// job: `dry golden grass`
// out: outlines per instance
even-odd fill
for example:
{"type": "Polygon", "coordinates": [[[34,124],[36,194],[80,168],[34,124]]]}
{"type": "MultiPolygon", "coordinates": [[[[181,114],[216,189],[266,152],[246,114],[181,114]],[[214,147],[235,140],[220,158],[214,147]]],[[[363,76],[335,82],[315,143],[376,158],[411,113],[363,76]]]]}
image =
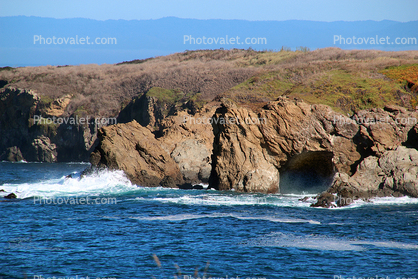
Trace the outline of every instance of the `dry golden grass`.
{"type": "Polygon", "coordinates": [[[276,52],[232,49],[233,50],[211,50],[189,51],[156,58],[126,62],[113,65],[97,65],[28,67],[0,69],[0,86],[7,82],[4,87],[14,87],[36,90],[45,104],[71,93],[73,97],[65,112],[67,116],[79,111],[98,117],[116,116],[123,104],[154,87],[169,89],[178,89],[192,96],[199,94],[199,101],[209,101],[220,95],[229,97],[243,104],[253,103],[260,104],[276,98],[297,88],[309,91],[319,81],[328,76],[330,71],[336,70],[349,73],[359,78],[382,80],[386,78],[379,71],[389,66],[395,66],[418,63],[418,51],[389,52],[370,50],[360,50],[346,51],[336,48],[327,48],[314,51],[282,51],[276,52]]]}
{"type": "Polygon", "coordinates": [[[233,61],[242,57],[249,52],[244,50],[222,51],[201,51],[178,53],[171,55],[147,60],[141,63],[122,63],[118,65],[86,65],[57,67],[53,66],[33,67],[27,67],[12,69],[7,69],[0,71],[0,79],[9,83],[4,87],[12,87],[32,89],[42,96],[46,103],[71,93],[73,97],[66,111],[68,115],[79,109],[96,116],[112,116],[118,113],[122,103],[146,92],[153,87],[159,87],[169,89],[179,89],[184,92],[193,94],[202,93],[198,95],[202,100],[209,101],[219,94],[251,77],[258,70],[254,67],[244,67],[236,65],[233,61]]]}
{"type": "MultiPolygon", "coordinates": [[[[389,79],[380,72],[387,67],[414,64],[418,62],[418,51],[388,52],[372,50],[359,50],[347,51],[336,48],[327,48],[308,52],[296,52],[276,62],[267,62],[255,76],[221,94],[216,98],[227,97],[243,105],[256,109],[260,108],[267,102],[273,100],[282,95],[293,95],[311,103],[322,103],[330,106],[339,111],[350,113],[357,110],[372,107],[381,107],[390,102],[411,108],[410,100],[416,97],[410,90],[401,86],[395,81],[389,79]]],[[[274,55],[277,53],[261,53],[260,56],[274,55]]]]}

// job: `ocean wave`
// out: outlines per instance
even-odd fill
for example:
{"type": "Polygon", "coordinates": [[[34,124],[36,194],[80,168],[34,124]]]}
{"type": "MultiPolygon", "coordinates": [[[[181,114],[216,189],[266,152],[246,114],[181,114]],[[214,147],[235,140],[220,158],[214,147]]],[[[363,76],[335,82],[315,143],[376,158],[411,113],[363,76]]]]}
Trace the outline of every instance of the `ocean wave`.
{"type": "Polygon", "coordinates": [[[80,173],[73,172],[74,177],[68,177],[64,176],[57,179],[50,179],[39,182],[29,183],[11,184],[7,183],[0,186],[4,191],[5,189],[4,195],[12,192],[16,194],[18,198],[23,199],[33,197],[39,197],[48,198],[61,196],[94,195],[112,195],[124,193],[131,191],[138,190],[137,186],[132,184],[122,171],[117,171],[103,170],[99,172],[80,177],[80,173]]]}
{"type": "Polygon", "coordinates": [[[15,164],[24,163],[29,163],[27,161],[23,160],[13,162],[2,160],[1,163],[11,163],[15,164]]]}
{"type": "MultiPolygon", "coordinates": [[[[229,191],[186,190],[158,187],[143,187],[132,184],[122,171],[114,170],[102,170],[91,174],[80,177],[81,171],[72,172],[72,177],[68,177],[64,176],[57,178],[33,182],[19,183],[6,183],[0,186],[5,192],[0,193],[1,197],[14,192],[18,198],[23,199],[33,197],[43,197],[47,198],[54,197],[99,195],[116,196],[120,196],[127,195],[128,197],[122,200],[133,202],[151,202],[168,203],[195,206],[259,206],[309,208],[315,200],[311,194],[307,199],[302,199],[306,195],[294,194],[268,194],[240,193],[229,191]]],[[[348,206],[325,209],[312,208],[312,210],[348,210],[366,206],[399,205],[418,204],[418,198],[402,197],[384,197],[370,199],[369,201],[357,200],[348,206]]]]}

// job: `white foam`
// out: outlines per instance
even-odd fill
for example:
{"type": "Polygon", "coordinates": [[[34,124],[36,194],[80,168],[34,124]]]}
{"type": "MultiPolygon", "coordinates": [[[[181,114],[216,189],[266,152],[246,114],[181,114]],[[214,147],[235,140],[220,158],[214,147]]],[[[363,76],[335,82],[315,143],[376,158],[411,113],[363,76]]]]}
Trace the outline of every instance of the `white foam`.
{"type": "Polygon", "coordinates": [[[180,221],[193,219],[210,218],[234,218],[242,220],[260,220],[273,222],[286,223],[300,223],[321,224],[317,221],[297,218],[288,218],[284,217],[282,218],[270,216],[245,216],[237,214],[229,213],[213,213],[211,214],[178,214],[174,215],[154,216],[133,216],[129,218],[134,219],[152,221],[180,221]]]}
{"type": "Polygon", "coordinates": [[[267,247],[291,247],[305,249],[325,250],[348,251],[362,251],[368,249],[362,245],[365,245],[397,249],[418,249],[418,245],[389,241],[366,241],[348,240],[341,238],[337,238],[312,235],[297,235],[288,233],[288,234],[280,232],[275,232],[262,237],[256,238],[243,243],[242,244],[246,246],[267,247]]]}
{"type": "Polygon", "coordinates": [[[403,197],[380,197],[372,198],[367,201],[361,200],[362,199],[356,200],[355,200],[350,204],[346,206],[330,208],[330,209],[339,210],[358,208],[360,207],[378,205],[401,205],[414,204],[418,204],[418,198],[413,198],[405,196],[403,197]]]}
{"type": "Polygon", "coordinates": [[[375,241],[356,241],[352,242],[358,245],[370,245],[378,247],[392,248],[401,249],[414,249],[418,250],[418,245],[414,244],[400,243],[401,242],[385,241],[381,242],[375,241]]]}
{"type": "Polygon", "coordinates": [[[103,170],[96,173],[84,176],[81,178],[70,178],[62,177],[58,179],[51,179],[39,182],[32,183],[12,184],[4,184],[0,187],[6,191],[5,195],[11,192],[15,193],[17,197],[22,199],[32,197],[49,197],[64,196],[87,195],[114,194],[119,194],[125,192],[139,189],[138,187],[132,184],[122,171],[115,171],[103,170]]]}
{"type": "Polygon", "coordinates": [[[370,202],[377,205],[393,205],[412,204],[418,204],[418,198],[413,198],[405,196],[406,197],[388,197],[376,198],[370,199],[370,202]]]}
{"type": "Polygon", "coordinates": [[[241,194],[234,195],[230,194],[210,191],[199,194],[190,195],[186,194],[180,196],[155,198],[155,200],[164,203],[172,203],[190,205],[222,206],[251,205],[263,205],[285,207],[309,207],[310,203],[299,201],[300,196],[277,195],[263,195],[241,194]]]}
{"type": "Polygon", "coordinates": [[[301,219],[297,218],[277,218],[269,216],[256,217],[250,216],[251,217],[243,216],[231,216],[233,217],[244,220],[264,220],[273,222],[286,223],[304,223],[317,224],[321,224],[320,222],[312,220],[301,219]]]}

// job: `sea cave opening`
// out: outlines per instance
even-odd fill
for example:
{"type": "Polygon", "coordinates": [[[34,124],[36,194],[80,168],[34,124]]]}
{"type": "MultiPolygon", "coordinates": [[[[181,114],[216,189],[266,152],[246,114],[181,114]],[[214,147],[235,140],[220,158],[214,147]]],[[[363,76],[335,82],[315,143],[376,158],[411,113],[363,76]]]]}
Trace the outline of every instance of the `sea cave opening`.
{"type": "Polygon", "coordinates": [[[280,194],[315,194],[320,193],[328,189],[332,182],[335,172],[335,168],[332,161],[333,153],[325,151],[314,151],[310,152],[306,152],[293,156],[282,168],[280,172],[280,194]]]}

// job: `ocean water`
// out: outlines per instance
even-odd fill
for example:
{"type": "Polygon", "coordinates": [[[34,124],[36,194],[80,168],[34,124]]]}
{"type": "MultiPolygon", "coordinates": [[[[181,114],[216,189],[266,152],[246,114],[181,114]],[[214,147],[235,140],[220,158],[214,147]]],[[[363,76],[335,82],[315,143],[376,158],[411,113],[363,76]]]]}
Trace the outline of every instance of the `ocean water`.
{"type": "Polygon", "coordinates": [[[279,195],[249,194],[208,190],[186,190],[139,187],[131,184],[121,171],[104,171],[80,178],[81,171],[89,164],[71,163],[48,164],[42,163],[14,163],[0,162],[0,189],[15,193],[21,199],[10,201],[0,197],[1,222],[0,239],[0,278],[228,278],[418,278],[418,199],[406,198],[387,198],[375,199],[370,202],[358,202],[345,208],[332,209],[310,208],[310,202],[298,201],[303,195],[279,195]]]}

